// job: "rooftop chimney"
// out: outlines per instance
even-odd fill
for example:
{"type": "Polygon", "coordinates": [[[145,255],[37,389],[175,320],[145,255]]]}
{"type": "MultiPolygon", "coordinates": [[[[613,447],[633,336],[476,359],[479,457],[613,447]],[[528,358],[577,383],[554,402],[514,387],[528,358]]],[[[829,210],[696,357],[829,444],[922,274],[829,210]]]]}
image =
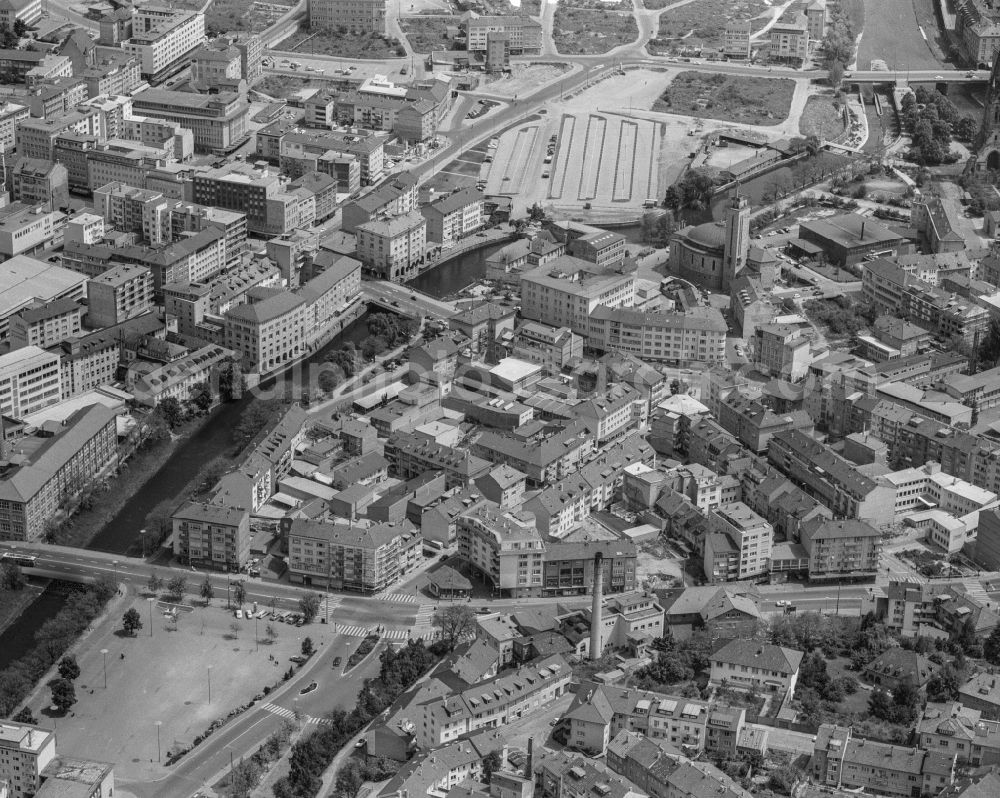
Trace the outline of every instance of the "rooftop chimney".
{"type": "Polygon", "coordinates": [[[594,559],[594,568],[590,644],[590,657],[592,661],[599,659],[603,653],[602,638],[602,613],[603,583],[602,552],[596,552],[594,559]]]}

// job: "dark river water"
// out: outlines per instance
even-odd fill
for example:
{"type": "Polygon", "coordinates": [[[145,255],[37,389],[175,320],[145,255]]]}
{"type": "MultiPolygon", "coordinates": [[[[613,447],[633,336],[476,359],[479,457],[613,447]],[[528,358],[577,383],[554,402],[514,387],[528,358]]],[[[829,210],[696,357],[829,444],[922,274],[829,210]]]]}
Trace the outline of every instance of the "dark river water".
{"type": "MultiPolygon", "coordinates": [[[[159,503],[177,496],[202,464],[230,450],[233,446],[233,431],[250,401],[249,394],[239,401],[225,404],[215,410],[211,418],[179,445],[161,467],[129,500],[86,547],[92,550],[123,554],[136,547],[140,529],[148,512],[159,503]]],[[[61,609],[65,595],[65,585],[51,584],[0,637],[0,670],[26,653],[34,646],[34,631],[61,609]]],[[[413,287],[438,298],[458,291],[485,275],[485,258],[499,246],[465,254],[422,275],[412,283],[413,287]]],[[[328,352],[349,341],[360,343],[367,335],[366,317],[362,316],[305,361],[303,365],[263,385],[262,389],[298,396],[307,380],[307,365],[321,363],[328,352]]]]}

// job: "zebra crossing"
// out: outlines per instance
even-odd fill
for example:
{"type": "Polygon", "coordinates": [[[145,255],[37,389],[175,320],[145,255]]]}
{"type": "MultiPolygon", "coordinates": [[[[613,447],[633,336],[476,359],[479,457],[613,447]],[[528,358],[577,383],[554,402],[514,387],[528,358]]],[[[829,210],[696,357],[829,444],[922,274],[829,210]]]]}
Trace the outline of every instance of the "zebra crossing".
{"type": "MultiPolygon", "coordinates": [[[[269,703],[261,705],[261,708],[267,711],[289,720],[295,720],[295,711],[269,703]]],[[[307,716],[302,716],[303,723],[310,723],[318,725],[330,725],[331,721],[327,718],[307,716]]]]}
{"type": "Polygon", "coordinates": [[[273,714],[275,714],[287,719],[291,720],[295,719],[295,713],[293,710],[285,708],[269,703],[261,704],[261,708],[273,714]]]}
{"type": "Polygon", "coordinates": [[[342,634],[347,636],[360,637],[364,637],[368,635],[372,628],[367,626],[338,624],[336,630],[337,634],[342,634]]]}
{"type": "Polygon", "coordinates": [[[404,594],[394,593],[387,589],[375,594],[374,598],[378,600],[399,603],[416,603],[420,600],[416,595],[410,594],[404,594]]]}
{"type": "Polygon", "coordinates": [[[432,625],[435,608],[433,604],[422,604],[419,609],[416,615],[415,624],[414,624],[416,628],[430,627],[432,625]]]}
{"type": "MultiPolygon", "coordinates": [[[[337,626],[336,633],[353,637],[364,637],[371,633],[375,633],[376,626],[346,625],[341,624],[337,626]]],[[[404,629],[383,629],[379,636],[384,640],[399,641],[409,639],[411,635],[410,630],[404,629]]]]}

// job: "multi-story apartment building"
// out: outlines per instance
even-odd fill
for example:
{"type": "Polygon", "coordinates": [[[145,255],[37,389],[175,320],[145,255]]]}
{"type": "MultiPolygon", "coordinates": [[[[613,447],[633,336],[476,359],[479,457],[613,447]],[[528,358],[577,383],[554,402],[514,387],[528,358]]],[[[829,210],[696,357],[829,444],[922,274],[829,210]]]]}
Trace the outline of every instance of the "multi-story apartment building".
{"type": "Polygon", "coordinates": [[[730,641],[717,650],[709,657],[710,667],[710,684],[717,686],[724,684],[734,688],[771,692],[782,692],[790,695],[794,693],[803,652],[750,639],[736,639],[730,641]]]}
{"type": "MultiPolygon", "coordinates": [[[[774,534],[773,526],[740,501],[720,506],[708,514],[710,532],[705,544],[705,576],[711,584],[728,581],[739,581],[760,579],[767,574],[774,534]],[[715,544],[717,536],[727,538],[736,553],[731,569],[728,564],[725,571],[720,571],[714,557],[717,553],[715,544]]],[[[723,551],[720,540],[718,551],[723,551]]],[[[724,550],[730,550],[728,545],[724,550]]]]}
{"type": "Polygon", "coordinates": [[[94,63],[83,68],[78,74],[87,83],[88,97],[128,95],[138,87],[141,82],[141,66],[139,58],[125,52],[102,48],[101,54],[95,57],[94,63]]]}
{"type": "Polygon", "coordinates": [[[476,571],[488,579],[499,594],[506,597],[538,596],[542,594],[544,561],[546,546],[534,524],[533,516],[527,513],[502,512],[485,504],[466,514],[459,516],[456,525],[460,556],[476,571]]]}
{"type": "Polygon", "coordinates": [[[1,0],[0,5],[0,28],[7,31],[13,31],[17,22],[21,22],[30,27],[42,18],[42,5],[41,0],[1,0]]]}
{"type": "Polygon", "coordinates": [[[723,51],[728,58],[749,60],[751,52],[751,21],[747,19],[729,21],[725,29],[723,51]]]}
{"type": "MultiPolygon", "coordinates": [[[[293,178],[310,171],[318,171],[336,177],[340,183],[344,177],[350,178],[355,168],[349,164],[356,160],[359,182],[346,184],[345,193],[356,193],[359,187],[374,184],[382,178],[385,170],[385,157],[384,146],[387,139],[386,134],[362,131],[352,135],[344,132],[287,130],[279,121],[257,133],[257,153],[270,161],[279,163],[282,171],[293,178]]],[[[345,215],[345,232],[354,232],[349,226],[360,222],[345,215]]],[[[399,179],[408,173],[394,176],[399,179]]],[[[359,221],[370,220],[369,216],[359,221]]]]}
{"type": "Polygon", "coordinates": [[[882,550],[882,533],[870,524],[860,520],[833,520],[818,517],[803,523],[799,526],[800,541],[809,556],[809,580],[844,579],[874,579],[878,571],[880,554],[882,550]]]}
{"type": "Polygon", "coordinates": [[[10,174],[11,178],[11,199],[31,205],[44,205],[50,210],[56,210],[67,207],[69,200],[69,187],[68,172],[65,166],[59,163],[50,163],[31,158],[18,158],[10,174]]]}
{"type": "Polygon", "coordinates": [[[149,311],[153,302],[153,279],[149,268],[138,264],[119,264],[88,281],[88,320],[91,326],[98,327],[112,326],[149,311]]]}
{"type": "Polygon", "coordinates": [[[230,572],[239,572],[249,559],[251,538],[250,525],[250,515],[248,509],[198,502],[187,502],[171,516],[173,531],[173,555],[183,562],[230,572]]]}
{"type": "Polygon", "coordinates": [[[83,314],[87,309],[74,299],[62,298],[48,302],[37,302],[10,317],[9,324],[9,335],[10,347],[12,351],[28,346],[47,348],[67,338],[75,337],[81,333],[83,314]]]}
{"type": "Polygon", "coordinates": [[[678,366],[722,362],[725,357],[726,324],[720,312],[713,308],[694,308],[684,312],[641,312],[622,307],[614,308],[601,304],[590,312],[585,334],[588,347],[606,351],[621,351],[644,360],[678,366]]]}
{"type": "Polygon", "coordinates": [[[20,202],[14,202],[0,209],[0,256],[7,258],[40,250],[61,240],[62,226],[66,218],[65,214],[60,211],[47,211],[44,205],[30,205],[20,202]]]}
{"type": "Polygon", "coordinates": [[[840,789],[860,789],[877,794],[907,798],[918,795],[937,794],[954,782],[956,754],[894,745],[853,737],[851,729],[823,723],[816,735],[811,763],[812,779],[819,784],[840,789]]]}
{"type": "Polygon", "coordinates": [[[578,470],[594,450],[595,445],[593,435],[582,421],[577,420],[563,425],[555,424],[547,425],[540,429],[530,424],[507,433],[487,429],[472,443],[471,453],[497,464],[504,463],[515,468],[526,475],[528,486],[534,488],[552,484],[578,470]]]}
{"type": "Polygon", "coordinates": [[[418,274],[420,265],[424,262],[427,245],[427,219],[420,213],[412,211],[402,215],[368,221],[355,227],[358,255],[367,273],[395,282],[407,282],[418,274]]]}
{"type": "Polygon", "coordinates": [[[9,464],[0,474],[0,539],[34,541],[43,535],[46,523],[56,511],[66,491],[77,490],[116,467],[118,460],[116,413],[101,405],[92,405],[79,410],[64,421],[54,435],[45,437],[23,438],[18,443],[24,456],[17,464],[9,464]]]}
{"type": "Polygon", "coordinates": [[[225,313],[225,346],[242,356],[244,368],[263,374],[267,374],[297,360],[305,352],[305,324],[308,307],[307,299],[292,293],[283,291],[272,293],[266,290],[263,297],[231,309],[225,313]]]}
{"type": "Polygon", "coordinates": [[[207,86],[218,85],[222,82],[230,84],[240,79],[242,68],[241,54],[235,47],[207,45],[203,44],[196,48],[191,57],[192,80],[196,83],[207,86]]]}
{"type": "Polygon", "coordinates": [[[793,382],[798,382],[805,378],[811,361],[810,352],[810,341],[801,328],[794,325],[764,324],[756,328],[752,344],[752,360],[765,374],[793,382]]]}
{"type": "Polygon", "coordinates": [[[30,798],[38,791],[42,770],[56,758],[56,739],[53,731],[34,725],[5,720],[0,722],[0,785],[5,785],[5,798],[30,798]]]}
{"type": "Polygon", "coordinates": [[[485,223],[483,208],[484,197],[480,191],[470,187],[458,190],[429,204],[420,207],[420,212],[427,221],[426,237],[428,241],[446,248],[451,247],[461,239],[478,231],[485,223]]]}
{"type": "Polygon", "coordinates": [[[464,449],[449,446],[410,432],[396,432],[389,437],[385,444],[384,455],[389,464],[390,471],[402,479],[410,479],[430,470],[441,470],[445,472],[449,489],[460,485],[468,487],[475,480],[489,472],[491,467],[489,462],[464,449]]]}
{"type": "Polygon", "coordinates": [[[189,56],[205,39],[205,14],[152,5],[143,5],[132,10],[132,36],[121,45],[124,51],[137,57],[140,61],[141,74],[145,78],[165,77],[174,68],[189,60],[189,56]]]}
{"type": "Polygon", "coordinates": [[[523,321],[517,327],[509,348],[511,356],[530,362],[540,364],[545,372],[551,374],[559,373],[572,362],[583,357],[583,338],[566,327],[555,327],[535,321],[523,321]]]}
{"type": "Polygon", "coordinates": [[[309,0],[308,7],[310,28],[317,29],[334,30],[344,27],[353,32],[385,34],[386,30],[386,0],[309,0]]]}
{"type": "Polygon", "coordinates": [[[609,231],[596,229],[592,232],[585,232],[581,235],[570,235],[567,242],[567,250],[568,254],[595,264],[599,268],[604,269],[613,267],[622,262],[625,257],[627,241],[623,235],[609,231]]]}
{"type": "Polygon", "coordinates": [[[779,414],[775,413],[760,401],[744,394],[737,390],[733,390],[719,403],[718,420],[720,425],[739,439],[748,449],[757,454],[764,454],[773,435],[782,431],[794,429],[810,433],[814,426],[811,417],[804,411],[800,410],[779,414]]]}
{"type": "Polygon", "coordinates": [[[850,463],[823,444],[799,430],[787,430],[774,435],[768,443],[768,460],[794,482],[804,488],[836,514],[845,518],[867,521],[877,528],[893,522],[893,490],[862,474],[850,463]]]}
{"type": "Polygon", "coordinates": [[[278,174],[272,170],[255,168],[248,165],[232,164],[195,174],[192,183],[192,199],[198,204],[236,211],[245,214],[248,232],[271,236],[286,234],[294,229],[311,227],[315,217],[315,194],[307,189],[293,188],[278,174]]]}
{"type": "Polygon", "coordinates": [[[962,44],[965,54],[969,61],[980,68],[987,69],[992,66],[995,54],[1000,47],[1000,12],[986,0],[961,0],[956,4],[955,31],[962,44]]]}
{"type": "Polygon", "coordinates": [[[27,345],[0,357],[0,413],[15,418],[31,414],[44,407],[59,401],[61,397],[58,356],[46,351],[35,345],[27,345]]]}
{"type": "MultiPolygon", "coordinates": [[[[629,308],[634,304],[635,286],[634,274],[604,273],[597,271],[594,264],[566,255],[521,275],[522,317],[554,326],[564,326],[584,337],[594,337],[601,342],[607,341],[610,349],[616,339],[612,334],[616,328],[614,323],[599,315],[592,325],[592,314],[599,310],[601,314],[610,315],[608,309],[629,308]]],[[[662,328],[670,327],[670,320],[666,319],[662,328]]],[[[639,324],[641,320],[637,319],[632,323],[639,324]]]]}
{"type": "Polygon", "coordinates": [[[975,767],[987,767],[1000,764],[1000,721],[984,719],[980,710],[964,706],[961,702],[950,701],[946,702],[928,702],[915,730],[917,743],[923,749],[956,756],[958,763],[967,763],[975,767]]]}
{"type": "Polygon", "coordinates": [[[780,20],[772,26],[769,32],[769,57],[773,60],[803,63],[808,58],[810,45],[809,26],[805,15],[799,14],[796,18],[788,20],[780,20]]]}
{"type": "Polygon", "coordinates": [[[329,523],[295,519],[289,530],[289,580],[294,583],[371,593],[390,587],[415,566],[422,555],[422,538],[409,521],[389,522],[364,526],[329,523]]]}
{"type": "Polygon", "coordinates": [[[526,15],[504,15],[502,16],[481,16],[470,20],[467,33],[468,37],[467,49],[471,52],[486,52],[490,35],[502,35],[506,40],[506,47],[510,55],[535,54],[541,52],[542,38],[542,27],[539,22],[526,15]]]}
{"type": "Polygon", "coordinates": [[[133,98],[133,108],[137,113],[176,123],[192,131],[195,150],[200,152],[225,153],[244,143],[249,135],[249,105],[245,97],[233,92],[202,95],[156,88],[146,90],[133,98]]]}
{"type": "Polygon", "coordinates": [[[453,741],[461,736],[480,729],[502,726],[516,719],[527,717],[566,693],[569,688],[571,669],[561,656],[554,655],[476,685],[461,692],[435,696],[427,699],[413,708],[415,729],[418,743],[425,748],[433,748],[453,741]]]}
{"type": "Polygon", "coordinates": [[[189,398],[194,387],[201,383],[209,383],[216,377],[221,366],[225,361],[233,359],[235,353],[215,344],[206,344],[184,356],[171,360],[163,365],[142,360],[136,360],[129,364],[125,377],[125,383],[137,406],[154,408],[167,398],[183,401],[189,398]]]}
{"type": "Polygon", "coordinates": [[[0,105],[0,153],[7,153],[14,149],[17,129],[20,123],[30,117],[30,109],[25,105],[7,101],[0,105]]]}
{"type": "Polygon", "coordinates": [[[622,731],[637,733],[656,740],[665,740],[689,755],[697,755],[706,749],[708,720],[712,711],[709,703],[644,690],[615,688],[593,683],[585,683],[580,686],[572,703],[563,718],[569,722],[569,747],[600,757],[608,752],[608,744],[622,731]]]}

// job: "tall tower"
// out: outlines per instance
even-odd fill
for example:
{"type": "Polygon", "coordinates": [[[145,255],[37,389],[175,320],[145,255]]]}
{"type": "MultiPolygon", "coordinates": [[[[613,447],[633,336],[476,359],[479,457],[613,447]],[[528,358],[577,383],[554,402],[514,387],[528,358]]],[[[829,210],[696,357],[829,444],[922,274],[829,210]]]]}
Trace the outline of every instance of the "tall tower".
{"type": "Polygon", "coordinates": [[[602,552],[596,552],[594,559],[594,568],[590,639],[590,650],[589,655],[591,660],[599,660],[603,654],[602,633],[603,572],[602,552]]]}
{"type": "Polygon", "coordinates": [[[726,215],[726,233],[722,269],[722,291],[727,293],[732,282],[745,265],[750,242],[750,207],[745,197],[741,195],[737,189],[730,202],[726,215]]]}
{"type": "Polygon", "coordinates": [[[984,170],[997,171],[1000,167],[1000,57],[996,57],[993,64],[986,96],[981,127],[974,141],[975,154],[975,170],[979,171],[984,170]]]}

